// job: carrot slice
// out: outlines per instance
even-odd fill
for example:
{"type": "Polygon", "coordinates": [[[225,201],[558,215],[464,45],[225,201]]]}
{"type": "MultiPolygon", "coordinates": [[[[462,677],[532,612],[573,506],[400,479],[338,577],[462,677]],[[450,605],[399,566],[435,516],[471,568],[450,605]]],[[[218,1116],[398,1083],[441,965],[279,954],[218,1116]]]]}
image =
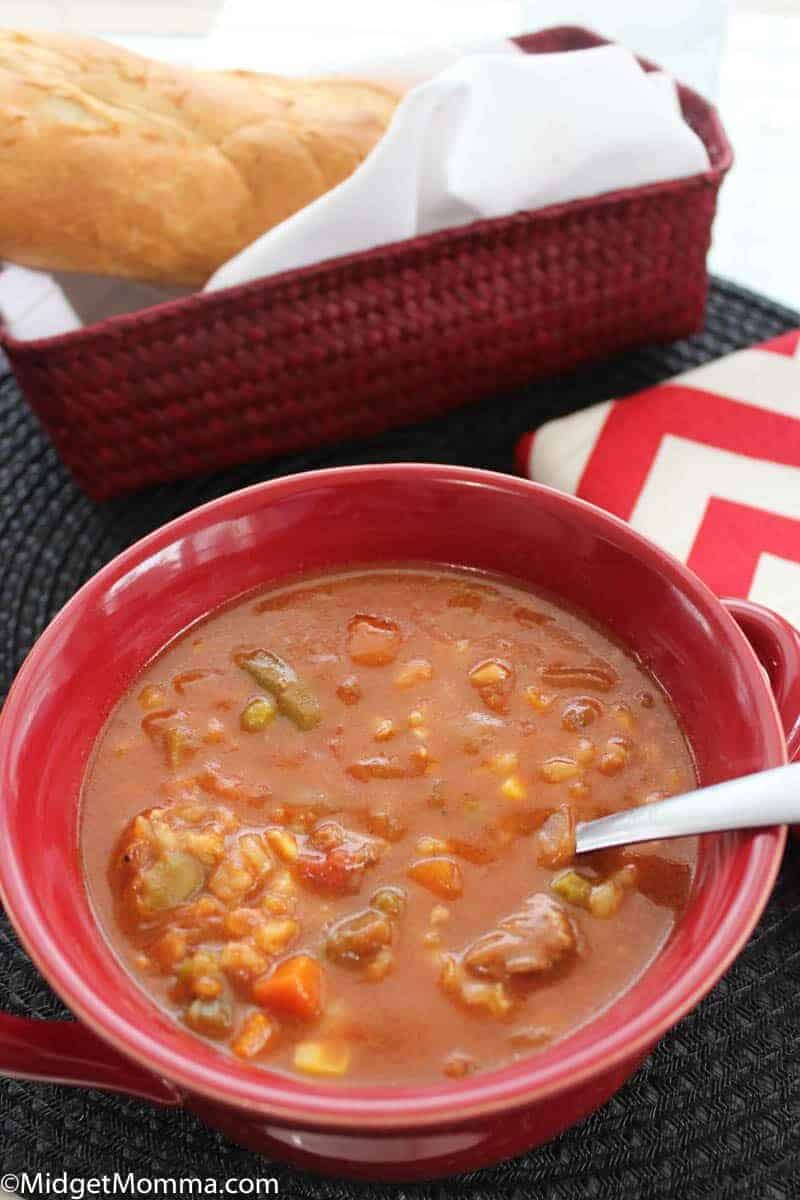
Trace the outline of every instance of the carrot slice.
{"type": "Polygon", "coordinates": [[[410,877],[435,894],[445,899],[454,899],[460,896],[463,889],[462,876],[459,866],[452,859],[442,856],[418,859],[410,865],[407,872],[410,877]]]}
{"type": "Polygon", "coordinates": [[[235,1038],[231,1041],[231,1047],[234,1053],[240,1058],[249,1059],[256,1057],[265,1051],[272,1049],[278,1034],[278,1026],[276,1022],[265,1014],[253,1012],[246,1019],[235,1038]]]}
{"type": "Polygon", "coordinates": [[[309,1022],[319,1016],[322,1004],[323,972],[318,962],[309,955],[301,954],[282,961],[269,976],[262,977],[253,985],[253,998],[259,1005],[272,1011],[309,1022]]]}

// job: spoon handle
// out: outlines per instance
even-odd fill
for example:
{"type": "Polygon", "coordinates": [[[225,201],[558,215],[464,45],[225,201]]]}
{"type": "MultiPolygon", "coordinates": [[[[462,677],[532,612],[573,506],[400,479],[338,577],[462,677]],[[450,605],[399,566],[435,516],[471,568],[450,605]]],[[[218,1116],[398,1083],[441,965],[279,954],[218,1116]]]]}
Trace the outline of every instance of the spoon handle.
{"type": "Polygon", "coordinates": [[[727,781],[577,825],[576,832],[576,849],[578,853],[627,844],[724,830],[795,823],[800,822],[800,762],[727,781]]]}

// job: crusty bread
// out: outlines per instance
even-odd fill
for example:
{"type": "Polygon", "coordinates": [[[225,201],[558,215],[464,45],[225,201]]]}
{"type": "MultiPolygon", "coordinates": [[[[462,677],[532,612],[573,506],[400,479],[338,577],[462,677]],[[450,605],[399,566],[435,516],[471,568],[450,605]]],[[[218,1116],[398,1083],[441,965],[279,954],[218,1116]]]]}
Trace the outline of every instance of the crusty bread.
{"type": "Polygon", "coordinates": [[[29,266],[116,275],[165,283],[202,284],[218,266],[252,240],[346,178],[364,158],[388,126],[398,97],[380,85],[343,79],[295,80],[244,72],[194,71],[151,61],[98,40],[67,35],[0,31],[0,257],[29,266]]]}

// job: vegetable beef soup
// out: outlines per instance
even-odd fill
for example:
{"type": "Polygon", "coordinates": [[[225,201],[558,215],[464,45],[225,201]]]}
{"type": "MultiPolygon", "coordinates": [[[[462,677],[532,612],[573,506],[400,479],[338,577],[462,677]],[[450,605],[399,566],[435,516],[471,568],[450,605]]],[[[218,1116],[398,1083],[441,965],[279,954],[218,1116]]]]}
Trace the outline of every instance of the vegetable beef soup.
{"type": "Polygon", "coordinates": [[[644,970],[666,938],[688,896],[695,856],[693,839],[574,857],[574,823],[690,789],[697,783],[689,749],[664,693],[628,652],[584,617],[502,580],[456,570],[415,568],[365,569],[304,580],[239,600],[189,629],[151,663],[113,712],[99,741],[83,787],[81,840],[88,887],[111,944],[153,999],[188,1029],[250,1064],[311,1077],[367,1083],[420,1083],[497,1067],[549,1045],[603,1009],[644,970]]]}

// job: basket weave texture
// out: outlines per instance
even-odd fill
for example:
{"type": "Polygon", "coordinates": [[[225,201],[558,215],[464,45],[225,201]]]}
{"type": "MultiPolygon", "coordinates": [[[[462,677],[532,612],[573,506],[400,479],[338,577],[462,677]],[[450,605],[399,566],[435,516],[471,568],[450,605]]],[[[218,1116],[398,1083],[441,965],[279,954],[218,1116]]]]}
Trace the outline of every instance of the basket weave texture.
{"type": "MultiPolygon", "coordinates": [[[[206,472],[260,457],[295,452],[434,417],[458,406],[653,341],[667,342],[701,328],[707,290],[706,257],[719,185],[732,157],[715,111],[694,92],[679,88],[683,114],[709,150],[710,169],[701,175],[484,221],[341,258],[212,294],[193,296],[52,338],[20,343],[7,335],[1,339],[22,391],[78,483],[97,500],[154,482],[206,472]]],[[[603,43],[588,31],[564,27],[517,39],[529,54],[579,49],[603,43]]]]}

